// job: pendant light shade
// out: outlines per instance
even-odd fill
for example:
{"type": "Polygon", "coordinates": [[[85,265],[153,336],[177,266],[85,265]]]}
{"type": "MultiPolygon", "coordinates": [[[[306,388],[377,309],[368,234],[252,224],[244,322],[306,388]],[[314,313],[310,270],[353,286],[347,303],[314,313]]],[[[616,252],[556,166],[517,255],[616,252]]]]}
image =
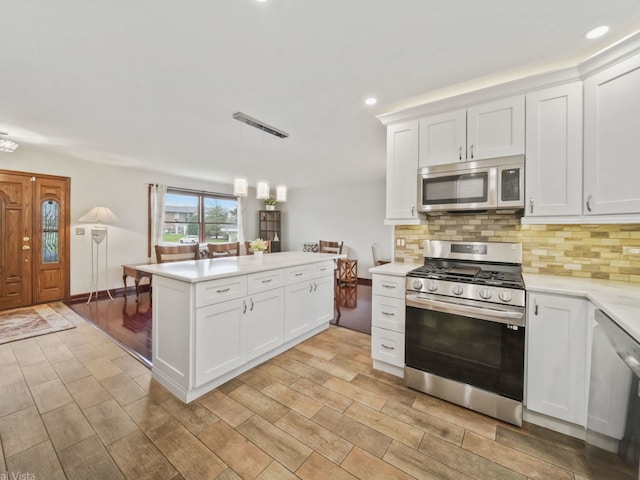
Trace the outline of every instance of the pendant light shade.
{"type": "Polygon", "coordinates": [[[276,200],[279,202],[286,202],[287,200],[287,186],[285,185],[278,185],[276,188],[276,200]]]}
{"type": "Polygon", "coordinates": [[[256,191],[257,191],[256,198],[259,199],[265,199],[269,198],[269,194],[270,190],[268,181],[263,180],[261,180],[257,182],[256,191]]]}
{"type": "Polygon", "coordinates": [[[248,194],[248,182],[246,177],[235,177],[234,180],[233,193],[235,196],[246,197],[248,194]]]}

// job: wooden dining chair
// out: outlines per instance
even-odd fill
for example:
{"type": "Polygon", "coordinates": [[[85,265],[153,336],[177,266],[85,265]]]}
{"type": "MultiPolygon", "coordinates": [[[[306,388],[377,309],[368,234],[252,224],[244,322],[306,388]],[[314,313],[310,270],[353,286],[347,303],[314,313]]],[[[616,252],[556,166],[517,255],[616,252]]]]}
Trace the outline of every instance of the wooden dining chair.
{"type": "Polygon", "coordinates": [[[343,241],[338,242],[332,241],[326,241],[320,240],[319,243],[319,250],[318,248],[319,253],[327,253],[342,254],[343,245],[343,241]]]}
{"type": "MultiPolygon", "coordinates": [[[[342,254],[343,245],[343,241],[336,242],[334,241],[326,241],[320,240],[319,243],[318,253],[325,253],[342,254]]],[[[336,320],[336,324],[338,326],[341,315],[340,307],[338,301],[338,287],[339,289],[337,271],[338,273],[337,262],[335,262],[334,271],[334,302],[335,308],[337,312],[336,320]]]]}
{"type": "Polygon", "coordinates": [[[165,245],[155,245],[157,263],[164,263],[188,260],[197,260],[199,257],[199,245],[197,244],[181,245],[173,245],[169,246],[165,245]]]}
{"type": "MultiPolygon", "coordinates": [[[[245,250],[247,255],[253,255],[254,252],[252,251],[250,246],[251,242],[250,241],[246,241],[244,242],[245,246],[245,250]]],[[[271,253],[271,240],[266,240],[267,248],[264,252],[267,253],[271,253]]]]}
{"type": "Polygon", "coordinates": [[[233,242],[231,243],[221,243],[213,244],[211,243],[207,244],[207,249],[209,258],[215,258],[236,256],[240,255],[240,242],[233,242]]]}

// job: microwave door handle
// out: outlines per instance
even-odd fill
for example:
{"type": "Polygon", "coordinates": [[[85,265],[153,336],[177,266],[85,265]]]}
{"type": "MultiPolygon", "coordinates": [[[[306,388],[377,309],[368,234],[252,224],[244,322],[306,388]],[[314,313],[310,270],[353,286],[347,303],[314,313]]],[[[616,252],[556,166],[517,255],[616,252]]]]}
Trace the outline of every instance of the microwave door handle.
{"type": "Polygon", "coordinates": [[[422,298],[407,295],[406,300],[407,306],[455,314],[482,319],[498,323],[513,324],[524,327],[525,325],[524,318],[524,314],[520,312],[501,310],[485,307],[478,307],[449,302],[422,298]]]}

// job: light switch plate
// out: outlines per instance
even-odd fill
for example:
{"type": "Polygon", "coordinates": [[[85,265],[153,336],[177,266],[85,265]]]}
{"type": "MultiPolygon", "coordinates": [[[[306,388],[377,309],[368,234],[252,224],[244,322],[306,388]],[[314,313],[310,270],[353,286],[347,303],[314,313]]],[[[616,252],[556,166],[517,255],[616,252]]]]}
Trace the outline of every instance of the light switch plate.
{"type": "Polygon", "coordinates": [[[76,227],[75,232],[76,235],[85,235],[85,228],[83,227],[76,227]]]}

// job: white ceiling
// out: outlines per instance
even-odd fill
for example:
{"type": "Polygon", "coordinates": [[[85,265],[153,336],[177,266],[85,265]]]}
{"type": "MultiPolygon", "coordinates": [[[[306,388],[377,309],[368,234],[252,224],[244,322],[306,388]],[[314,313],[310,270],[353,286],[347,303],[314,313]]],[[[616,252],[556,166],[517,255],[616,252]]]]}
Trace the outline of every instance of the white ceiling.
{"type": "Polygon", "coordinates": [[[472,86],[475,81],[501,82],[529,74],[571,66],[616,41],[640,29],[640,0],[539,0],[527,3],[511,0],[321,0],[269,0],[264,4],[251,0],[90,0],[0,0],[0,130],[24,145],[37,144],[82,159],[148,168],[227,183],[237,174],[247,175],[252,185],[258,177],[295,187],[384,178],[385,129],[374,116],[418,103],[457,84],[472,86]],[[231,119],[238,110],[291,134],[284,141],[231,119]],[[583,37],[588,30],[603,23],[612,27],[609,35],[591,42],[583,37]],[[365,97],[376,96],[380,102],[372,108],[364,105],[365,97]]]}

